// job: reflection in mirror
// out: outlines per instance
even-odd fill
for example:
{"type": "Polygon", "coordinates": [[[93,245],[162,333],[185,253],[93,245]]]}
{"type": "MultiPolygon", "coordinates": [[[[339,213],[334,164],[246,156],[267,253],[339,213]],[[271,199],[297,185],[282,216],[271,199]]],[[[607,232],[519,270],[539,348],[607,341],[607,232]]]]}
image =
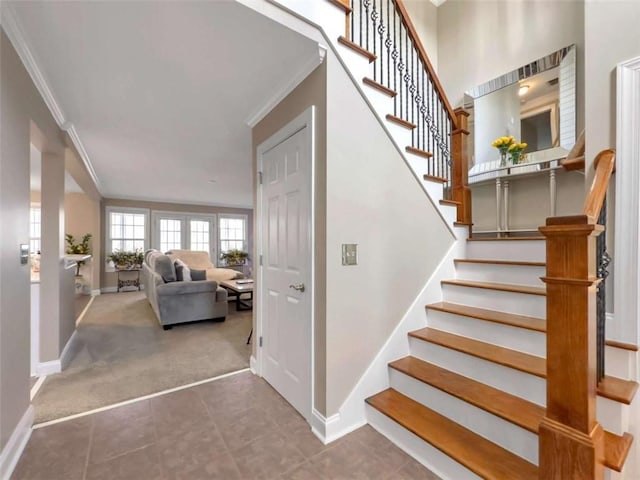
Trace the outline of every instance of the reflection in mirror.
{"type": "Polygon", "coordinates": [[[465,108],[470,112],[469,123],[469,151],[472,152],[470,166],[482,163],[498,161],[499,153],[491,144],[497,137],[510,136],[528,144],[526,162],[564,158],[574,144],[576,135],[576,52],[573,44],[479,86],[465,94],[465,108]]]}

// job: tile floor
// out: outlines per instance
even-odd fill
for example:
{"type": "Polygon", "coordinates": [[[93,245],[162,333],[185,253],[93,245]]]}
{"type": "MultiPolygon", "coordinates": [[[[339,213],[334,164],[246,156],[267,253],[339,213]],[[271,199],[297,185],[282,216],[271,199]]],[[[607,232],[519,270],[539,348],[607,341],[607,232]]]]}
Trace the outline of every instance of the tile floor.
{"type": "Polygon", "coordinates": [[[439,480],[436,476],[409,457],[370,427],[366,426],[325,447],[314,435],[300,415],[262,379],[246,372],[191,388],[34,430],[30,440],[11,478],[15,480],[100,480],[107,479],[140,480],[258,479],[303,480],[338,479],[439,480]]]}

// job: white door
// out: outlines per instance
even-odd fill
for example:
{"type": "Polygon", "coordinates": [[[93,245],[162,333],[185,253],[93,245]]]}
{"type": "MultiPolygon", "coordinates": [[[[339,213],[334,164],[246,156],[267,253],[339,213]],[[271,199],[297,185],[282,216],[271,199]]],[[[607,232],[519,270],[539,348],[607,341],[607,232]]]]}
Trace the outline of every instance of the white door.
{"type": "Polygon", "coordinates": [[[262,154],[263,187],[261,200],[263,265],[261,289],[262,335],[262,375],[284,398],[309,421],[311,413],[311,357],[312,353],[311,272],[311,169],[310,144],[311,126],[307,125],[262,154]]]}

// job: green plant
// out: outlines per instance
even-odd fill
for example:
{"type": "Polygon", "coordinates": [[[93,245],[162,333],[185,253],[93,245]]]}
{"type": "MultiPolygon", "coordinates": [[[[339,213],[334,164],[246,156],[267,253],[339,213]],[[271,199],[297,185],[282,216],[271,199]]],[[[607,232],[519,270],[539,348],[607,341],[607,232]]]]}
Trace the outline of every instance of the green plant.
{"type": "Polygon", "coordinates": [[[121,269],[126,269],[137,268],[141,267],[144,259],[144,255],[142,251],[143,250],[129,251],[116,250],[107,256],[107,261],[112,261],[116,268],[121,269]]]}
{"type": "MultiPolygon", "coordinates": [[[[84,255],[91,254],[91,248],[89,243],[92,237],[92,233],[87,233],[82,236],[82,240],[77,244],[74,235],[66,233],[65,236],[66,248],[65,252],[68,254],[79,254],[84,255]]],[[[85,261],[78,261],[76,267],[76,276],[79,276],[80,267],[85,264],[85,261]]]]}
{"type": "Polygon", "coordinates": [[[238,249],[231,249],[221,254],[221,259],[225,261],[227,265],[243,265],[250,255],[248,253],[238,249]]]}

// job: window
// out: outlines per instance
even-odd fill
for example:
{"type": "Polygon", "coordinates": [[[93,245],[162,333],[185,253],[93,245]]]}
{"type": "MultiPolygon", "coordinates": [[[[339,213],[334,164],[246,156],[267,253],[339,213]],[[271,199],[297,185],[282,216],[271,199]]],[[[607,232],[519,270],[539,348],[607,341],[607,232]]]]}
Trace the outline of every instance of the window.
{"type": "Polygon", "coordinates": [[[247,216],[243,215],[220,215],[219,222],[219,249],[220,253],[235,249],[245,251],[247,251],[247,216]]]}
{"type": "Polygon", "coordinates": [[[185,249],[205,251],[213,258],[215,253],[213,249],[215,243],[212,236],[215,231],[215,215],[210,215],[183,213],[152,211],[152,219],[153,229],[151,246],[163,252],[176,249],[185,249]]]}
{"type": "Polygon", "coordinates": [[[208,221],[197,219],[192,219],[190,222],[190,250],[210,252],[210,222],[208,221]]]}
{"type": "Polygon", "coordinates": [[[145,250],[148,245],[148,210],[144,209],[123,208],[115,207],[107,207],[106,212],[107,225],[106,226],[107,237],[106,242],[106,255],[117,250],[128,251],[145,250]]]}
{"type": "Polygon", "coordinates": [[[41,248],[41,208],[38,206],[34,206],[30,208],[30,253],[34,254],[40,252],[41,248]]]}
{"type": "Polygon", "coordinates": [[[165,252],[174,249],[182,249],[182,221],[178,219],[161,218],[159,221],[160,237],[160,251],[165,252]]]}

